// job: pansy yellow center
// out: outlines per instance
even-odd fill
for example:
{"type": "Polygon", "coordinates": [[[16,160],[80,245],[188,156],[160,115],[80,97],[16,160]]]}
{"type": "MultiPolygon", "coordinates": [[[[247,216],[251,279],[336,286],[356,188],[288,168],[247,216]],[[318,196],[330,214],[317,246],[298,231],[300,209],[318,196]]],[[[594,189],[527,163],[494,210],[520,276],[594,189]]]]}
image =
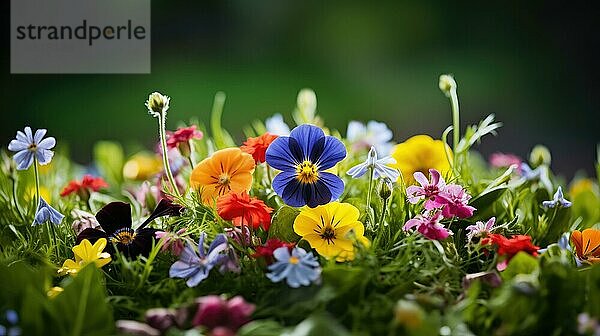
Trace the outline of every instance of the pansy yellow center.
{"type": "Polygon", "coordinates": [[[114,233],[112,237],[111,236],[111,241],[114,243],[120,243],[124,245],[130,245],[134,240],[136,236],[136,232],[129,228],[124,228],[114,233]]]}
{"type": "Polygon", "coordinates": [[[319,176],[318,167],[310,161],[306,160],[300,164],[296,167],[296,174],[297,174],[296,178],[302,183],[307,184],[312,184],[319,180],[319,176]]]}
{"type": "Polygon", "coordinates": [[[292,264],[298,264],[300,260],[298,260],[300,259],[294,256],[291,256],[289,259],[289,263],[292,264]]]}

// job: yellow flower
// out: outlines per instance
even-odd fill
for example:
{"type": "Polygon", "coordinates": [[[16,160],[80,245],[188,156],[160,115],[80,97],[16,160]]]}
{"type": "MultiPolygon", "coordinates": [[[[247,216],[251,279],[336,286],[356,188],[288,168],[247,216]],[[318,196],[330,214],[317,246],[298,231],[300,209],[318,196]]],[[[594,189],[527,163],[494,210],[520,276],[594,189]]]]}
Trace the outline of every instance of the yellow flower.
{"type": "Polygon", "coordinates": [[[569,193],[574,199],[578,195],[585,192],[594,190],[594,184],[592,180],[588,178],[582,178],[572,183],[570,189],[569,193]]]}
{"type": "Polygon", "coordinates": [[[72,249],[75,255],[75,260],[68,259],[64,262],[62,267],[58,271],[59,274],[64,275],[68,274],[73,275],[75,274],[86,265],[93,262],[99,269],[111,261],[110,254],[103,251],[108,241],[104,238],[99,238],[93,246],[86,238],[78,245],[74,246],[72,249]]]}
{"type": "Polygon", "coordinates": [[[190,177],[190,183],[193,188],[200,189],[202,202],[206,204],[213,202],[220,196],[227,194],[231,192],[238,193],[249,191],[252,185],[252,173],[254,172],[255,162],[252,156],[244,152],[237,147],[219,150],[210,157],[206,158],[195,167],[190,177]]]}
{"type": "Polygon", "coordinates": [[[47,291],[47,296],[51,299],[55,298],[57,296],[65,290],[61,287],[52,287],[51,289],[47,291]]]}
{"type": "Polygon", "coordinates": [[[155,175],[159,173],[162,169],[162,161],[157,155],[141,152],[134,155],[127,161],[123,167],[123,176],[128,179],[137,180],[146,180],[155,175]]]}
{"type": "Polygon", "coordinates": [[[318,253],[326,258],[334,258],[338,261],[354,260],[354,241],[356,240],[366,247],[370,244],[368,240],[364,235],[364,225],[358,220],[360,214],[358,209],[352,205],[345,203],[334,202],[327,204],[318,206],[314,208],[304,208],[296,218],[293,225],[294,231],[309,243],[318,253]]]}
{"type": "Polygon", "coordinates": [[[435,140],[427,135],[417,135],[410,138],[404,142],[394,146],[391,156],[397,161],[389,166],[400,170],[407,186],[415,183],[413,175],[416,172],[421,172],[427,176],[429,175],[428,169],[435,169],[439,171],[442,176],[446,176],[450,173],[451,168],[445,153],[444,146],[446,146],[449,154],[449,158],[452,159],[452,152],[448,145],[439,140],[435,140]]]}

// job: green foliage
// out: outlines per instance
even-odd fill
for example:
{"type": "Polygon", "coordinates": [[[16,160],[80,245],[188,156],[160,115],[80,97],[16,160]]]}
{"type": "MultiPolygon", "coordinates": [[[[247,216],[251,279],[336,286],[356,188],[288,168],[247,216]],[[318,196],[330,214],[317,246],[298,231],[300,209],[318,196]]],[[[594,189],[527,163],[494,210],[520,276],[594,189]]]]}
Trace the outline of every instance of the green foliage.
{"type": "Polygon", "coordinates": [[[108,141],[99,141],[94,147],[93,154],[94,152],[94,161],[102,175],[111,186],[120,186],[123,181],[123,174],[122,174],[124,163],[124,151],[122,147],[119,143],[108,141]]]}
{"type": "Polygon", "coordinates": [[[269,238],[277,238],[283,241],[292,242],[298,241],[300,237],[294,232],[293,227],[294,220],[298,216],[299,212],[297,209],[287,206],[283,206],[276,212],[272,219],[271,225],[269,229],[269,238]]]}

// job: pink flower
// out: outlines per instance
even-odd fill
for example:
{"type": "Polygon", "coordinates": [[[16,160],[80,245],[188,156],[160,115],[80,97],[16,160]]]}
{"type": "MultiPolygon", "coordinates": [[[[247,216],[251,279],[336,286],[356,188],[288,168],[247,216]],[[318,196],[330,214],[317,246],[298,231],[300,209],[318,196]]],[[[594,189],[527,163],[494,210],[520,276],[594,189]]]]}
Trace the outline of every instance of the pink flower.
{"type": "Polygon", "coordinates": [[[414,228],[423,235],[429,239],[434,240],[442,240],[453,234],[451,231],[444,227],[444,225],[439,222],[443,217],[439,209],[431,209],[433,210],[428,210],[423,213],[418,215],[414,218],[406,222],[403,228],[404,231],[408,231],[414,228]]]}
{"type": "Polygon", "coordinates": [[[467,238],[467,243],[469,243],[476,237],[484,238],[489,234],[495,229],[495,222],[496,218],[492,216],[485,224],[481,221],[477,221],[474,225],[470,225],[466,227],[466,230],[469,231],[466,236],[467,238]]]}
{"type": "Polygon", "coordinates": [[[416,181],[421,185],[420,187],[415,185],[410,186],[406,189],[408,201],[413,204],[417,204],[419,200],[426,198],[428,203],[441,191],[443,190],[446,185],[444,179],[441,177],[440,172],[435,169],[429,169],[430,177],[429,181],[422,172],[416,172],[413,174],[416,181]]]}
{"type": "MultiPolygon", "coordinates": [[[[522,162],[521,158],[513,154],[507,154],[497,152],[499,153],[494,153],[489,157],[489,162],[491,166],[496,168],[509,167],[512,165],[517,165],[517,167],[521,167],[520,166],[522,162]]],[[[520,171],[520,168],[517,169],[520,171]]]]}
{"type": "Polygon", "coordinates": [[[451,184],[445,186],[442,191],[438,193],[438,195],[434,197],[433,201],[426,203],[425,208],[429,210],[436,208],[442,208],[442,215],[446,218],[458,217],[462,219],[471,217],[476,209],[473,207],[468,205],[468,201],[472,198],[466,192],[461,185],[451,184]]]}
{"type": "Polygon", "coordinates": [[[239,328],[250,321],[250,315],[255,311],[255,306],[247,302],[240,296],[233,297],[229,300],[225,300],[221,296],[212,295],[198,298],[198,309],[192,321],[192,326],[203,326],[210,330],[211,334],[226,335],[234,335],[239,328]],[[227,333],[229,331],[232,333],[227,333]]]}
{"type": "Polygon", "coordinates": [[[178,148],[182,144],[187,145],[190,140],[195,139],[203,139],[203,133],[196,129],[196,125],[191,125],[193,126],[179,128],[174,132],[167,131],[167,145],[169,149],[178,148]]]}
{"type": "Polygon", "coordinates": [[[185,238],[180,236],[187,230],[184,228],[178,230],[175,234],[163,231],[159,231],[154,234],[157,239],[163,239],[164,243],[161,249],[163,252],[170,250],[173,255],[178,256],[182,253],[185,243],[185,238]]]}

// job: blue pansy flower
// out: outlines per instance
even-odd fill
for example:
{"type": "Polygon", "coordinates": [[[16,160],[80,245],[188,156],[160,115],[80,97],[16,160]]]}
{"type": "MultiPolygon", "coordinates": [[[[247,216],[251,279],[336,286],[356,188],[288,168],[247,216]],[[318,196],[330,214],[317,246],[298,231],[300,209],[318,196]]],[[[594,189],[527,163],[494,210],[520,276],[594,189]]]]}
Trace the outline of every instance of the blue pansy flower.
{"type": "Polygon", "coordinates": [[[400,175],[399,170],[387,166],[388,164],[392,164],[396,163],[395,159],[389,156],[379,159],[375,147],[371,147],[367,157],[366,161],[351,168],[347,172],[347,174],[354,178],[358,178],[364,175],[369,169],[373,169],[373,176],[375,179],[380,178],[388,178],[392,181],[396,181],[400,175]]]}
{"type": "Polygon", "coordinates": [[[48,204],[42,197],[40,197],[38,207],[33,221],[32,226],[40,225],[48,221],[52,223],[57,225],[61,223],[61,222],[64,217],[64,215],[59,212],[48,204]]]}
{"type": "Polygon", "coordinates": [[[8,149],[17,153],[13,156],[13,160],[17,163],[17,170],[27,170],[33,163],[35,158],[42,165],[50,163],[54,154],[51,150],[56,144],[55,138],[51,137],[44,139],[43,138],[47,131],[46,129],[37,129],[34,135],[30,127],[25,127],[24,132],[18,131],[15,139],[9,143],[8,149]]]}
{"type": "Polygon", "coordinates": [[[227,237],[223,234],[218,234],[209,247],[208,251],[205,250],[204,241],[206,238],[206,234],[202,233],[199,240],[197,253],[191,244],[187,243],[180,256],[180,260],[176,262],[170,267],[169,274],[170,278],[188,278],[186,283],[188,287],[195,287],[202,281],[207,278],[211,270],[227,260],[228,256],[224,253],[228,248],[227,237]]]}
{"type": "Polygon", "coordinates": [[[272,186],[276,193],[281,196],[285,203],[294,207],[301,207],[305,205],[312,207],[328,203],[340,197],[344,189],[344,183],[337,175],[324,171],[333,167],[346,156],[346,150],[341,141],[331,136],[326,136],[320,128],[313,125],[305,124],[297,127],[292,130],[289,137],[280,137],[271,143],[266,152],[266,161],[271,167],[283,171],[273,179],[272,186]]]}
{"type": "Polygon", "coordinates": [[[301,248],[295,247],[290,254],[288,247],[281,247],[274,250],[273,254],[275,262],[268,267],[269,272],[266,276],[273,282],[279,282],[285,279],[287,284],[293,288],[297,288],[301,286],[307,286],[319,279],[321,271],[317,258],[311,252],[307,252],[301,248]]]}
{"type": "Polygon", "coordinates": [[[545,208],[549,208],[562,207],[567,208],[571,206],[572,204],[573,203],[565,199],[562,190],[563,189],[559,186],[556,192],[553,197],[553,200],[547,201],[543,201],[541,205],[545,208]]]}

